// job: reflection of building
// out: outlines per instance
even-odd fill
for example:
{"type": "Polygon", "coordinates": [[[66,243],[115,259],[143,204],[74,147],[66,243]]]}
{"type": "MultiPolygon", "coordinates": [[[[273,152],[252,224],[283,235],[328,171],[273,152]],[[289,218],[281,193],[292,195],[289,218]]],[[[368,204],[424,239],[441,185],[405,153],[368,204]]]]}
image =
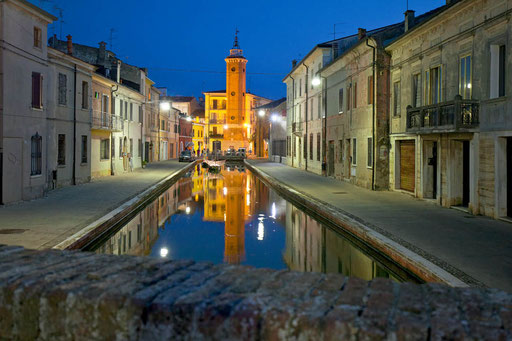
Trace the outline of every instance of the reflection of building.
{"type": "Polygon", "coordinates": [[[387,271],[344,238],[337,233],[325,227],[289,203],[287,203],[286,234],[286,249],[284,257],[285,261],[291,270],[300,271],[308,271],[334,273],[341,273],[345,275],[358,277],[366,280],[370,280],[376,277],[393,277],[387,271]]]}
{"type": "Polygon", "coordinates": [[[205,132],[206,142],[206,146],[209,150],[213,150],[213,143],[220,144],[220,150],[226,150],[231,147],[237,149],[243,147],[252,150],[252,143],[250,143],[250,138],[254,129],[255,121],[254,108],[271,101],[264,98],[251,94],[246,91],[246,67],[247,59],[243,56],[243,52],[238,44],[237,36],[235,40],[233,47],[230,51],[230,55],[225,59],[227,68],[226,81],[226,90],[204,92],[205,98],[205,105],[206,127],[205,132]]]}

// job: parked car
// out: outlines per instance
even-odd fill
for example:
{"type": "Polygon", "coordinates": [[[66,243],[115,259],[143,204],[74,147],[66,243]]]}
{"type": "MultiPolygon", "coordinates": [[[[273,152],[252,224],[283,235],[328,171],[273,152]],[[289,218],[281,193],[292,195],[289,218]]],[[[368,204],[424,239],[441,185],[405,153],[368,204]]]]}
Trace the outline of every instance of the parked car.
{"type": "Polygon", "coordinates": [[[247,153],[246,148],[239,148],[236,155],[239,156],[244,157],[242,158],[247,158],[247,153]]]}
{"type": "Polygon", "coordinates": [[[179,158],[179,162],[190,162],[194,161],[194,158],[190,150],[185,150],[181,152],[179,158]]]}

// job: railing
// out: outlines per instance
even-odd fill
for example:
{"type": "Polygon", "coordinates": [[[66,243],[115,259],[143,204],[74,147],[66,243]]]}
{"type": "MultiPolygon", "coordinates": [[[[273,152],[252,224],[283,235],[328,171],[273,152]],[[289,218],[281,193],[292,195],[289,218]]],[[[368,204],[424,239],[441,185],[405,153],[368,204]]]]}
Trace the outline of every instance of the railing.
{"type": "Polygon", "coordinates": [[[215,133],[210,133],[209,136],[211,138],[223,138],[224,136],[224,134],[218,134],[220,133],[213,134],[215,133]]]}
{"type": "Polygon", "coordinates": [[[457,96],[454,100],[437,104],[414,108],[410,106],[407,109],[407,132],[426,133],[438,131],[457,131],[461,129],[473,129],[479,127],[479,101],[462,99],[461,96],[457,96]]]}
{"type": "Polygon", "coordinates": [[[91,119],[92,129],[97,129],[113,131],[123,131],[124,123],[122,118],[118,116],[112,115],[106,112],[99,111],[93,110],[91,113],[91,119]]]}
{"type": "Polygon", "coordinates": [[[292,133],[300,133],[302,130],[302,126],[301,122],[293,122],[292,125],[292,133]]]}
{"type": "Polygon", "coordinates": [[[209,119],[209,124],[225,124],[226,122],[226,120],[224,119],[209,119]]]}

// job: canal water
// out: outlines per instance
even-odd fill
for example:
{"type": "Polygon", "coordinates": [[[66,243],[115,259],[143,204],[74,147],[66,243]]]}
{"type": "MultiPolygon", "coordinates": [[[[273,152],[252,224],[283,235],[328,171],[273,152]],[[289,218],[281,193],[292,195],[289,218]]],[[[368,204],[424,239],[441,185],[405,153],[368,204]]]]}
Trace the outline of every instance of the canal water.
{"type": "Polygon", "coordinates": [[[218,263],[241,264],[255,267],[313,272],[340,273],[368,280],[378,277],[387,277],[399,281],[413,280],[392,265],[379,260],[379,255],[374,256],[363,246],[357,245],[344,236],[299,209],[283,198],[242,165],[224,166],[219,174],[212,174],[198,165],[142,210],[136,214],[132,220],[95,247],[97,253],[138,255],[171,259],[188,259],[218,263]]]}

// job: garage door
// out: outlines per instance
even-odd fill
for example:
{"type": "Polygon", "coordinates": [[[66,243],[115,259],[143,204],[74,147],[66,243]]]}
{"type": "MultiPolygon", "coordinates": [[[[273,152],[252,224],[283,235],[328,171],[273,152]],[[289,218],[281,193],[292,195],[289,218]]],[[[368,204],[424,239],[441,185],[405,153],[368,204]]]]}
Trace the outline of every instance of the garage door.
{"type": "Polygon", "coordinates": [[[400,179],[401,189],[409,191],[414,192],[415,188],[415,141],[400,141],[400,179]]]}

